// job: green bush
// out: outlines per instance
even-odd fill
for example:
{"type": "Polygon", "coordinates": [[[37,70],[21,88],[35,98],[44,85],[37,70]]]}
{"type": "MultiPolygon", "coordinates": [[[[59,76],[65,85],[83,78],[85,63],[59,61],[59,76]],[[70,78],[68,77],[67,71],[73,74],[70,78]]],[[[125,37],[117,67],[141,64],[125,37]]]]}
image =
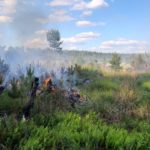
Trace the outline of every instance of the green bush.
{"type": "Polygon", "coordinates": [[[1,95],[0,96],[0,113],[9,113],[9,114],[13,112],[18,112],[20,110],[22,103],[21,99],[12,99],[12,98],[8,96],[7,92],[6,92],[1,95]]]}
{"type": "Polygon", "coordinates": [[[66,100],[64,96],[61,92],[62,91],[58,91],[55,93],[48,93],[45,91],[46,92],[42,94],[44,95],[38,96],[37,96],[34,107],[33,114],[33,115],[40,112],[41,113],[46,115],[51,114],[57,110],[60,110],[66,112],[64,111],[68,111],[72,109],[69,102],[66,100]]]}
{"type": "Polygon", "coordinates": [[[94,114],[90,114],[83,117],[81,117],[78,115],[71,113],[63,114],[65,113],[57,113],[59,114],[55,115],[56,118],[61,116],[63,119],[58,121],[53,127],[49,128],[48,126],[46,127],[41,126],[32,131],[31,134],[29,138],[22,143],[21,149],[27,150],[28,149],[33,149],[37,150],[42,149],[63,149],[72,150],[85,149],[89,150],[94,149],[114,149],[118,150],[131,149],[135,150],[138,149],[148,149],[150,145],[149,144],[150,137],[143,134],[142,134],[135,132],[129,134],[126,130],[122,129],[116,129],[105,124],[101,122],[96,119],[94,114]]]}
{"type": "Polygon", "coordinates": [[[21,95],[21,91],[19,85],[19,81],[14,78],[10,81],[11,87],[12,88],[8,90],[8,95],[13,98],[16,99],[14,98],[19,98],[21,95]]]}
{"type": "Polygon", "coordinates": [[[94,90],[98,90],[99,92],[103,91],[107,90],[105,91],[112,90],[117,90],[119,88],[118,84],[110,80],[104,79],[100,80],[96,80],[94,81],[89,85],[87,87],[88,91],[90,92],[94,90]]]}
{"type": "Polygon", "coordinates": [[[43,115],[39,115],[36,119],[35,118],[26,122],[16,122],[11,118],[4,122],[5,121],[0,120],[0,143],[5,149],[33,150],[31,149],[37,150],[41,150],[50,149],[54,150],[58,149],[63,150],[76,150],[81,149],[92,150],[90,149],[96,150],[101,149],[108,150],[112,149],[117,150],[122,150],[126,149],[135,150],[148,150],[150,147],[149,139],[150,141],[150,134],[141,133],[135,132],[128,133],[126,129],[121,129],[109,126],[97,119],[96,115],[94,113],[90,113],[82,117],[79,115],[72,113],[57,112],[53,115],[48,117],[43,117],[43,115]],[[45,125],[44,121],[40,122],[44,125],[38,124],[36,120],[37,118],[40,120],[47,120],[45,125]]]}
{"type": "Polygon", "coordinates": [[[142,85],[142,86],[145,90],[150,91],[150,81],[146,81],[148,82],[144,82],[142,85]]]}

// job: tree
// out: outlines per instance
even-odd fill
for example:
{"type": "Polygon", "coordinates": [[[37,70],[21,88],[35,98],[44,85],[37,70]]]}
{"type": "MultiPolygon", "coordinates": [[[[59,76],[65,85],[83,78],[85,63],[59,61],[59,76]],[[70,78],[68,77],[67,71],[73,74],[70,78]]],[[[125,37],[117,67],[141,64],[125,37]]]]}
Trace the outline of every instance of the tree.
{"type": "Polygon", "coordinates": [[[141,70],[144,69],[145,65],[146,67],[146,61],[144,57],[144,55],[140,54],[137,55],[136,54],[131,63],[133,67],[137,70],[141,70]]]}
{"type": "Polygon", "coordinates": [[[121,66],[121,56],[119,54],[115,53],[112,55],[112,59],[110,60],[111,68],[115,70],[120,70],[121,68],[120,64],[121,66]]]}
{"type": "Polygon", "coordinates": [[[1,85],[4,79],[6,74],[8,73],[9,69],[9,65],[5,63],[3,59],[0,58],[0,83],[1,85]]]}
{"type": "Polygon", "coordinates": [[[63,49],[60,47],[62,43],[60,33],[58,30],[52,29],[48,31],[47,34],[47,40],[49,43],[49,45],[52,50],[60,51],[63,49]]]}

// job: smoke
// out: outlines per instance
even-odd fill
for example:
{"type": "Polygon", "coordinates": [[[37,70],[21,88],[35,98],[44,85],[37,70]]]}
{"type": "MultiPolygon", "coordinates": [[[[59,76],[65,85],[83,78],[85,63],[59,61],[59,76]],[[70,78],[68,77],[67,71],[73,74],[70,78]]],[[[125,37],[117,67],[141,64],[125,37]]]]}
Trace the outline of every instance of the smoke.
{"type": "Polygon", "coordinates": [[[4,58],[5,63],[9,65],[9,72],[6,74],[4,84],[11,80],[14,76],[17,80],[18,79],[22,76],[26,75],[27,73],[27,68],[31,65],[32,68],[34,68],[34,75],[38,77],[40,77],[46,74],[53,75],[51,74],[55,74],[53,80],[57,86],[67,89],[68,87],[72,87],[72,85],[75,85],[75,81],[77,77],[75,74],[68,76],[67,69],[70,66],[75,64],[74,57],[74,55],[70,54],[68,54],[68,52],[59,53],[57,52],[51,51],[48,49],[26,49],[22,47],[15,47],[17,48],[10,47],[7,49],[4,47],[0,47],[0,58],[1,56],[3,60],[4,58]]]}
{"type": "Polygon", "coordinates": [[[13,21],[10,24],[10,28],[11,26],[13,33],[14,31],[15,36],[21,43],[22,44],[28,39],[32,37],[36,31],[41,29],[42,27],[43,29],[43,25],[40,21],[39,23],[39,19],[44,19],[46,18],[46,14],[44,10],[45,9],[39,8],[40,6],[36,4],[41,2],[41,0],[18,0],[15,6],[15,13],[12,14],[13,21]]]}
{"type": "MultiPolygon", "coordinates": [[[[72,87],[77,84],[78,77],[78,73],[74,71],[72,75],[72,69],[68,76],[67,68],[76,64],[84,66],[99,67],[104,64],[105,66],[110,60],[112,55],[110,54],[94,53],[88,52],[68,51],[64,51],[61,53],[56,52],[49,49],[36,49],[30,48],[17,47],[15,48],[11,47],[7,49],[5,48],[7,47],[0,47],[0,56],[9,66],[10,70],[8,74],[6,75],[5,80],[7,81],[11,79],[11,78],[15,76],[17,78],[22,75],[26,75],[27,70],[25,69],[31,65],[34,69],[34,75],[38,77],[39,77],[47,73],[50,74],[54,73],[56,75],[55,76],[54,80],[59,87],[65,88],[72,87]]],[[[134,55],[122,55],[122,62],[128,64],[131,62],[134,55]]],[[[145,55],[143,53],[143,56],[148,65],[149,68],[150,66],[150,56],[149,54],[145,55]]]]}

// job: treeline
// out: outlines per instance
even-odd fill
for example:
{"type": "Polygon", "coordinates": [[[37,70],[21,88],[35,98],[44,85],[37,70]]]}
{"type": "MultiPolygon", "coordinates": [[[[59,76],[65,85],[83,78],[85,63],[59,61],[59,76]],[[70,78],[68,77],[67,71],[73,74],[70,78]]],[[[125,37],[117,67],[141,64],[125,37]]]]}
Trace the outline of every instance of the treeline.
{"type": "MultiPolygon", "coordinates": [[[[7,49],[4,47],[0,47],[0,55],[6,62],[7,63],[14,67],[14,66],[18,66],[18,64],[23,64],[23,65],[35,63],[36,65],[37,63],[42,64],[48,67],[54,66],[54,65],[60,67],[58,66],[63,65],[65,66],[69,64],[70,65],[78,64],[80,65],[89,64],[93,64],[97,65],[101,64],[104,65],[109,64],[109,63],[112,58],[113,54],[111,53],[100,53],[96,52],[80,51],[70,51],[64,50],[59,52],[52,50],[48,49],[50,48],[44,49],[32,49],[30,48],[26,49],[22,47],[15,47],[17,48],[10,47],[7,49]]],[[[150,66],[150,55],[148,54],[118,54],[121,58],[121,63],[125,64],[129,64],[137,70],[141,70],[142,68],[146,70],[147,69],[145,68],[150,66]]]]}

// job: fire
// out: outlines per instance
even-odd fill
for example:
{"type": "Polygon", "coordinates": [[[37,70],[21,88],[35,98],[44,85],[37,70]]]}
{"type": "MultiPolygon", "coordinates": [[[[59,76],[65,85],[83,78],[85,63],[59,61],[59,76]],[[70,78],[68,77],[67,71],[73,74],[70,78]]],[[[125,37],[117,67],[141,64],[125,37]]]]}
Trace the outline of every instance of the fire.
{"type": "Polygon", "coordinates": [[[51,77],[47,77],[49,78],[45,79],[43,83],[48,92],[53,93],[51,94],[55,94],[59,92],[60,90],[62,94],[62,95],[67,98],[68,98],[71,103],[74,103],[84,100],[84,99],[80,94],[78,90],[74,89],[70,88],[72,89],[67,90],[63,90],[55,85],[54,85],[51,77]]]}
{"type": "Polygon", "coordinates": [[[48,92],[52,94],[56,94],[58,93],[65,97],[65,98],[69,100],[69,101],[74,108],[75,104],[75,103],[79,103],[84,101],[85,99],[85,97],[81,96],[78,90],[72,88],[67,90],[64,89],[64,90],[54,84],[53,83],[52,79],[50,76],[44,80],[43,83],[44,86],[47,91],[48,92]]]}
{"type": "Polygon", "coordinates": [[[44,80],[44,85],[46,88],[51,80],[52,83],[52,78],[50,77],[44,80]]]}
{"type": "Polygon", "coordinates": [[[49,78],[45,79],[43,83],[45,88],[46,88],[48,92],[52,93],[56,93],[58,89],[54,84],[53,85],[52,78],[51,77],[47,77],[49,78]]]}

